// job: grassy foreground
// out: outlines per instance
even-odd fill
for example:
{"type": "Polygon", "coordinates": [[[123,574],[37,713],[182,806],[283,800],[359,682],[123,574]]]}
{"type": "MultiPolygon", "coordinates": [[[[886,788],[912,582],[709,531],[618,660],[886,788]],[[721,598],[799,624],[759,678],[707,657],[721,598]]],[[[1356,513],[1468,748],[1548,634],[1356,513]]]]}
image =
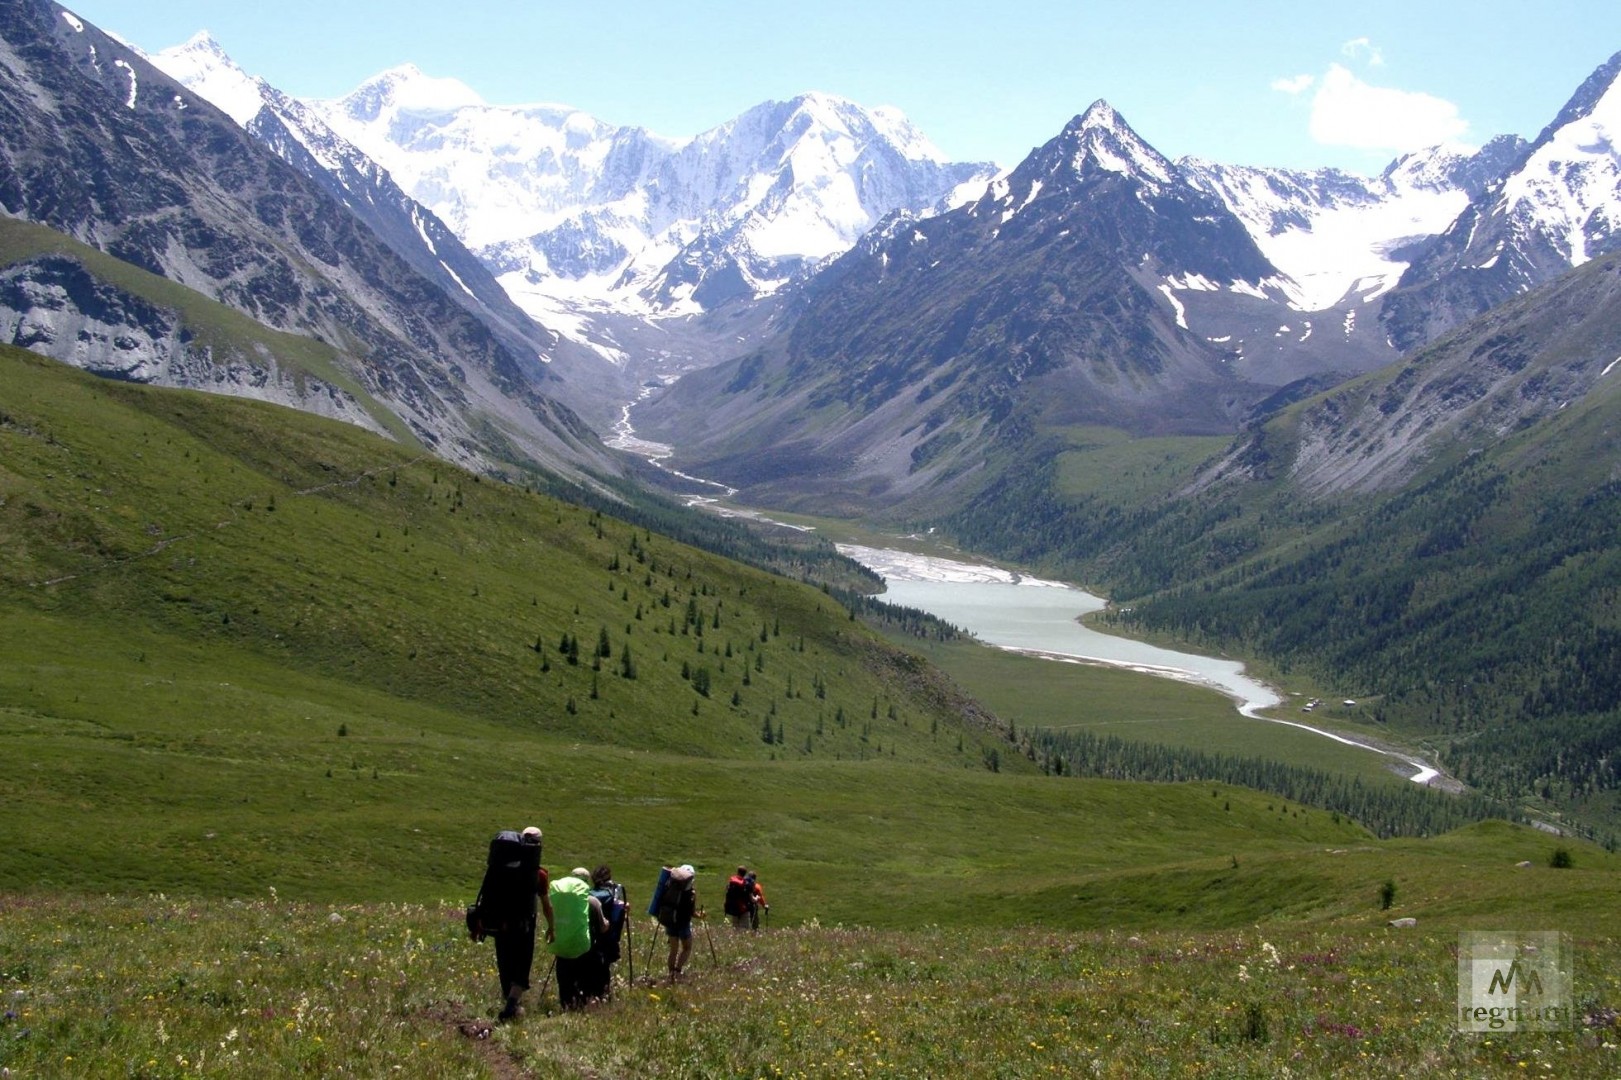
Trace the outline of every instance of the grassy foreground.
{"type": "Polygon", "coordinates": [[[1611,1077],[1621,1066],[1615,1007],[1621,1000],[1621,950],[1615,937],[1575,934],[1577,1023],[1567,1033],[1461,1034],[1455,1020],[1457,935],[1451,931],[1347,927],[1243,929],[1211,933],[942,929],[883,931],[806,926],[743,936],[722,928],[701,935],[687,979],[676,987],[649,979],[646,922],[633,929],[636,986],[620,982],[615,1001],[582,1014],[563,1015],[539,985],[548,968],[539,960],[526,1014],[510,1026],[491,1026],[497,987],[491,948],[466,941],[454,907],[292,904],[271,896],[249,902],[136,899],[0,900],[0,1066],[16,1077],[336,1076],[591,1077],[1038,1077],[1259,1077],[1343,1075],[1611,1077]]]}

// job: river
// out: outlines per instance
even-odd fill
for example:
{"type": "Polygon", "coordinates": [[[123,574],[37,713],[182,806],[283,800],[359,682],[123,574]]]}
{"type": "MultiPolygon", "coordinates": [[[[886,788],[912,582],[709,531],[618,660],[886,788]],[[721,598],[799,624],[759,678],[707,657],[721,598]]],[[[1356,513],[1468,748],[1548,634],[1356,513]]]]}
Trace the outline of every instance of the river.
{"type": "MultiPolygon", "coordinates": [[[[1410,767],[1412,781],[1426,785],[1441,774],[1435,768],[1412,756],[1301,723],[1261,715],[1260,710],[1278,706],[1283,700],[1276,690],[1246,676],[1240,662],[1184,653],[1093,630],[1079,622],[1081,615],[1104,608],[1103,600],[1063,583],[1046,581],[991,566],[865,546],[840,544],[837,550],[884,577],[887,601],[925,611],[967,631],[986,644],[1060,661],[1102,663],[1211,687],[1236,700],[1240,712],[1256,720],[1299,728],[1353,747],[1394,758],[1410,767]]],[[[646,387],[636,401],[625,404],[608,445],[637,455],[714,495],[688,494],[686,502],[718,514],[759,520],[803,531],[806,527],[777,522],[761,513],[719,501],[735,495],[737,489],[670,469],[664,460],[674,453],[670,446],[637,437],[631,422],[632,408],[652,392],[646,387]]]]}
{"type": "Polygon", "coordinates": [[[1243,663],[1171,650],[1128,638],[1098,632],[1080,622],[1080,616],[1105,608],[1105,601],[1063,583],[1038,579],[991,566],[858,545],[838,545],[839,551],[884,577],[886,601],[927,612],[967,631],[986,644],[1056,660],[1101,663],[1211,687],[1235,699],[1242,714],[1257,720],[1299,728],[1353,747],[1388,756],[1409,765],[1413,782],[1426,784],[1439,775],[1438,770],[1413,757],[1305,724],[1261,715],[1260,711],[1282,704],[1278,691],[1245,675],[1243,663]]]}

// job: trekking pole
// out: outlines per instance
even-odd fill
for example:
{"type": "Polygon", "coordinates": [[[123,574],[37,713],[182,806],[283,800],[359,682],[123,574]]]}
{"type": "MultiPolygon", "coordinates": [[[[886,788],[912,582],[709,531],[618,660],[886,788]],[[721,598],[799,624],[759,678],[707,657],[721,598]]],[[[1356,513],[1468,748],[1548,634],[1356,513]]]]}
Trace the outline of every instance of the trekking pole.
{"type": "MultiPolygon", "coordinates": [[[[657,939],[657,935],[650,931],[649,938],[647,962],[643,966],[652,971],[652,964],[653,954],[657,939]]],[[[654,977],[650,975],[650,980],[654,977]]]]}
{"type": "Polygon", "coordinates": [[[545,998],[547,988],[555,974],[556,958],[554,957],[552,961],[547,974],[536,997],[536,1005],[538,1006],[545,998]]]}
{"type": "Polygon", "coordinates": [[[634,989],[634,955],[633,928],[634,918],[630,915],[628,905],[624,920],[624,926],[626,941],[626,947],[625,952],[629,970],[627,986],[634,989]]]}
{"type": "Polygon", "coordinates": [[[708,943],[712,957],[712,961],[718,968],[718,957],[713,940],[713,937],[708,924],[707,917],[701,920],[703,927],[705,939],[708,943]]]}

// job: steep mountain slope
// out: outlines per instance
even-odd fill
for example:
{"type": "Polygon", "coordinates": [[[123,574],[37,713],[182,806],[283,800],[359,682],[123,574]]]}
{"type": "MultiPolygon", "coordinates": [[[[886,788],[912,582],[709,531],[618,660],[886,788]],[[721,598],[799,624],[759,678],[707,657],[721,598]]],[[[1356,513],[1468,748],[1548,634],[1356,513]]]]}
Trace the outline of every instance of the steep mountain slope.
{"type": "Polygon", "coordinates": [[[1270,389],[1247,380],[1232,349],[1191,329],[1194,314],[1172,286],[1192,287],[1207,315],[1222,307],[1236,320],[1253,304],[1274,312],[1283,301],[1274,284],[1277,274],[1238,221],[1215,198],[1190,186],[1105,103],[1100,101],[973,204],[921,222],[898,216],[829,268],[807,290],[787,341],[712,372],[689,376],[637,414],[647,434],[679,446],[681,458],[699,471],[749,488],[749,496],[779,500],[853,489],[877,504],[971,483],[996,441],[1020,438],[1031,427],[1107,422],[1138,433],[1228,431],[1270,389]]]}
{"type": "Polygon", "coordinates": [[[1263,659],[1295,678],[1317,679],[1336,697],[1354,698],[1408,739],[1425,741],[1446,771],[1492,794],[1596,821],[1621,821],[1621,626],[1616,617],[1621,569],[1621,253],[1611,253],[1485,315],[1403,362],[1298,403],[1247,433],[1207,465],[1156,477],[1157,495],[1145,498],[1130,472],[1104,473],[1108,452],[1090,455],[1090,482],[1068,491],[1049,465],[1016,475],[944,523],[959,540],[1049,565],[1109,589],[1125,626],[1263,659]]]}
{"type": "Polygon", "coordinates": [[[306,103],[334,129],[388,169],[409,193],[435,212],[496,270],[508,290],[538,318],[571,300],[594,300],[637,311],[690,313],[770,293],[848,247],[879,218],[897,208],[923,212],[950,198],[958,187],[989,179],[992,166],[951,164],[893,109],[869,110],[823,93],[763,104],[727,123],[687,140],[664,139],[639,128],[615,127],[563,106],[491,107],[455,80],[432,79],[409,65],[383,73],[341,100],[306,103]]]}
{"type": "Polygon", "coordinates": [[[1621,247],[1621,151],[1614,142],[1621,130],[1621,61],[1620,52],[1593,73],[1505,177],[1475,198],[1446,232],[1407,270],[1387,304],[1384,319],[1394,342],[1405,350],[1433,339],[1453,327],[1592,258],[1621,247]]]}
{"type": "MultiPolygon", "coordinates": [[[[1621,259],[1613,255],[1593,260],[1530,294],[1501,305],[1400,364],[1342,386],[1293,411],[1286,423],[1271,424],[1240,444],[1236,454],[1206,478],[1210,484],[1232,478],[1231,468],[1255,478],[1281,476],[1296,490],[1312,496],[1396,490],[1440,467],[1489,450],[1504,454],[1503,441],[1561,416],[1566,424],[1595,410],[1612,412],[1621,405],[1621,259]],[[1281,436],[1287,450],[1272,445],[1281,436]]],[[[1573,477],[1607,469],[1613,451],[1599,444],[1584,464],[1581,453],[1570,459],[1573,477]]]]}
{"type": "MultiPolygon", "coordinates": [[[[401,418],[416,438],[446,458],[485,465],[528,460],[575,472],[582,464],[608,472],[615,464],[569,409],[535,392],[529,381],[535,358],[520,359],[487,325],[418,273],[329,195],[266,150],[227,118],[109,37],[52,3],[24,0],[0,14],[0,77],[6,107],[0,117],[0,204],[8,215],[43,224],[235,308],[271,327],[332,344],[347,377],[401,418]]],[[[248,384],[256,396],[311,406],[332,390],[281,366],[274,354],[230,358],[235,370],[213,379],[190,365],[108,363],[153,380],[230,392],[248,384]]],[[[66,310],[73,325],[82,294],[53,285],[47,273],[24,309],[7,311],[8,326],[46,326],[66,310]]],[[[82,340],[32,333],[31,347],[72,363],[116,356],[118,335],[82,340]]]]}

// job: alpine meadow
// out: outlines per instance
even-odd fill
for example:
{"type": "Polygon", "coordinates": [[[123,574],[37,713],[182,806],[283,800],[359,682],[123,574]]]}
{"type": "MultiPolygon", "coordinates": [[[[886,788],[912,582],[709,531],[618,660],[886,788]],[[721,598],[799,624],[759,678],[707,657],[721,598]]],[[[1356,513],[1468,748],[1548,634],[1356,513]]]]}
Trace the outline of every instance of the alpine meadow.
{"type": "MultiPolygon", "coordinates": [[[[951,161],[900,111],[809,89],[680,138],[553,104],[498,105],[421,56],[323,99],[246,72],[209,33],[147,53],[155,8],[103,28],[50,0],[0,1],[0,1078],[229,1076],[560,1078],[1614,1076],[1621,1073],[1621,92],[1621,54],[1567,79],[1574,92],[1541,131],[1406,146],[1377,174],[1168,157],[1109,100],[1084,101],[1020,162],[951,161]],[[1004,621],[1034,625],[1037,589],[1068,631],[1099,630],[1141,654],[995,641],[1004,621]],[[722,900],[753,872],[764,891],[751,911],[722,900]],[[612,934],[610,876],[625,888],[624,937],[612,934]]],[[[1359,38],[1313,93],[1447,105],[1372,84],[1381,55],[1359,38]]]]}

